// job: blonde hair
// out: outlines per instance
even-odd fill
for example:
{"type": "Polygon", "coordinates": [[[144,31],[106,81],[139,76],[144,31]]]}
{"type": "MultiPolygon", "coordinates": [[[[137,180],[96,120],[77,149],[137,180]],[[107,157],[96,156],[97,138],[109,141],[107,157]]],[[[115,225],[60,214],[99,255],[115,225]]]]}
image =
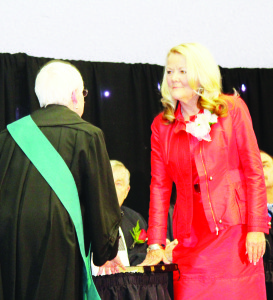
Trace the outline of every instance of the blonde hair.
{"type": "Polygon", "coordinates": [[[113,173],[116,170],[124,170],[125,172],[125,179],[129,186],[130,184],[130,173],[129,171],[122,162],[115,160],[110,160],[110,162],[112,169],[113,173]]]}
{"type": "Polygon", "coordinates": [[[67,62],[62,61],[58,60],[52,60],[43,66],[39,72],[36,78],[35,85],[35,92],[38,98],[41,108],[50,104],[56,104],[68,106],[71,100],[72,92],[76,90],[76,89],[83,90],[83,82],[82,77],[80,73],[75,66],[67,62]]]}
{"type": "MultiPolygon", "coordinates": [[[[190,86],[200,97],[198,101],[198,106],[201,108],[207,109],[221,117],[226,116],[228,110],[228,106],[225,100],[220,98],[222,91],[221,76],[219,68],[207,48],[197,43],[186,43],[174,47],[168,52],[167,60],[172,53],[177,53],[183,55],[185,58],[187,66],[187,78],[190,86]]],[[[170,93],[167,81],[167,72],[165,67],[161,90],[162,97],[161,101],[164,107],[163,116],[170,124],[175,120],[174,114],[178,100],[173,99],[170,93]]]]}

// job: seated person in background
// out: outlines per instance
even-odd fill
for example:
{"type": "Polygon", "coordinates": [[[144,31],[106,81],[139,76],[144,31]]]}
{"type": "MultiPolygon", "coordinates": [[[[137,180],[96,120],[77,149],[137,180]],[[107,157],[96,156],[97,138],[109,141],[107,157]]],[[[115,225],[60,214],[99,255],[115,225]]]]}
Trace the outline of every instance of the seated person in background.
{"type": "MultiPolygon", "coordinates": [[[[130,266],[135,266],[141,263],[145,258],[147,251],[147,242],[138,244],[139,243],[135,243],[131,233],[132,229],[136,226],[139,220],[139,228],[147,231],[147,224],[144,218],[140,214],[133,210],[123,205],[126,198],[130,189],[130,174],[128,170],[123,163],[115,160],[110,161],[113,173],[115,186],[116,188],[119,204],[121,208],[122,220],[121,226],[122,232],[124,237],[129,258],[130,266]]],[[[169,239],[166,243],[166,256],[170,258],[169,260],[172,261],[172,252],[173,248],[177,245],[178,241],[173,239],[172,219],[174,204],[171,204],[169,210],[168,225],[167,238],[169,239]]],[[[176,195],[174,192],[174,199],[176,195]]]]}
{"type": "MultiPolygon", "coordinates": [[[[128,170],[123,163],[115,160],[110,161],[112,169],[119,205],[121,208],[122,222],[119,231],[120,235],[118,255],[122,262],[126,266],[135,266],[143,261],[145,258],[147,250],[147,243],[135,243],[131,232],[133,232],[133,228],[137,226],[138,222],[140,230],[144,229],[146,234],[147,228],[147,223],[141,215],[135,211],[127,207],[122,205],[126,198],[130,189],[130,174],[128,170]]],[[[118,273],[118,270],[114,270],[111,266],[111,262],[107,262],[103,266],[99,268],[93,265],[92,266],[92,271],[93,275],[100,275],[118,273]]]]}
{"type": "MultiPolygon", "coordinates": [[[[270,227],[269,234],[265,234],[266,240],[266,251],[263,258],[264,262],[266,286],[267,299],[273,300],[273,229],[270,227]]],[[[272,223],[273,209],[273,157],[261,150],[260,151],[262,161],[265,179],[267,195],[267,201],[268,213],[271,218],[272,223]]]]}
{"type": "Polygon", "coordinates": [[[140,263],[144,260],[147,250],[147,243],[134,243],[133,237],[131,233],[134,227],[136,227],[138,220],[140,229],[147,231],[147,223],[141,215],[135,211],[123,205],[126,198],[130,189],[130,173],[123,163],[116,160],[112,160],[110,161],[113,173],[115,186],[116,188],[119,204],[121,208],[122,220],[121,227],[124,237],[128,254],[130,266],[134,266],[140,263]]]}

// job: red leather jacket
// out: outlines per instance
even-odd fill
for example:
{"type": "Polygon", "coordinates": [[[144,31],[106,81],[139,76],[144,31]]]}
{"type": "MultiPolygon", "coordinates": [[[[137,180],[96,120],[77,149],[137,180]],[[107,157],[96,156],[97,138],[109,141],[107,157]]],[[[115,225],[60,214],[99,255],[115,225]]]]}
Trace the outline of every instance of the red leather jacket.
{"type": "MultiPolygon", "coordinates": [[[[229,106],[228,116],[219,118],[217,123],[212,125],[210,134],[212,142],[200,141],[194,155],[205,214],[210,228],[212,232],[217,232],[229,226],[240,224],[248,224],[248,231],[264,232],[268,233],[268,226],[266,190],[264,179],[263,168],[255,135],[253,130],[251,118],[247,107],[241,98],[223,95],[229,106]]],[[[166,236],[168,210],[173,181],[176,185],[177,197],[173,220],[174,237],[179,239],[190,234],[193,211],[192,207],[193,187],[188,135],[185,131],[185,123],[181,111],[179,103],[175,113],[176,120],[171,124],[166,125],[166,121],[162,119],[162,112],[154,120],[152,126],[151,149],[152,147],[151,158],[152,178],[150,187],[151,193],[149,215],[148,244],[156,243],[165,244],[166,236]]]]}

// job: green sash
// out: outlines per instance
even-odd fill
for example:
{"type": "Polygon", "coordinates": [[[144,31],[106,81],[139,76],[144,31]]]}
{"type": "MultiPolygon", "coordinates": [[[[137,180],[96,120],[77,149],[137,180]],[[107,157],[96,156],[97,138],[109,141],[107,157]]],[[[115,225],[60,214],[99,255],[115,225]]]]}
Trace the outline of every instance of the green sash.
{"type": "Polygon", "coordinates": [[[19,120],[8,125],[7,128],[13,138],[33,164],[52,188],[69,214],[74,224],[82,257],[84,262],[83,279],[83,300],[95,300],[100,298],[92,279],[90,263],[90,250],[88,256],[86,256],[85,252],[82,217],[77,188],[73,177],[68,167],[63,159],[41,131],[29,115],[19,120]]]}

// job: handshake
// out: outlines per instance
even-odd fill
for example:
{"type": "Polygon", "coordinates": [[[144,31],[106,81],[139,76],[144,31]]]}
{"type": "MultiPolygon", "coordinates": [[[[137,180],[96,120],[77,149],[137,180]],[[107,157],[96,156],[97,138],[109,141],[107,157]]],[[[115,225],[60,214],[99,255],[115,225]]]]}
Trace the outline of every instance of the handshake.
{"type": "MultiPolygon", "coordinates": [[[[139,266],[146,266],[155,265],[163,261],[163,263],[168,264],[172,263],[173,258],[172,255],[173,250],[178,243],[178,242],[175,238],[175,240],[171,242],[167,239],[166,241],[166,245],[165,249],[150,250],[147,254],[146,258],[145,259],[139,266]]],[[[111,261],[107,261],[104,265],[99,268],[99,271],[97,275],[102,275],[103,273],[106,275],[114,274],[119,273],[126,270],[126,268],[121,261],[118,255],[112,260],[111,261]]]]}

